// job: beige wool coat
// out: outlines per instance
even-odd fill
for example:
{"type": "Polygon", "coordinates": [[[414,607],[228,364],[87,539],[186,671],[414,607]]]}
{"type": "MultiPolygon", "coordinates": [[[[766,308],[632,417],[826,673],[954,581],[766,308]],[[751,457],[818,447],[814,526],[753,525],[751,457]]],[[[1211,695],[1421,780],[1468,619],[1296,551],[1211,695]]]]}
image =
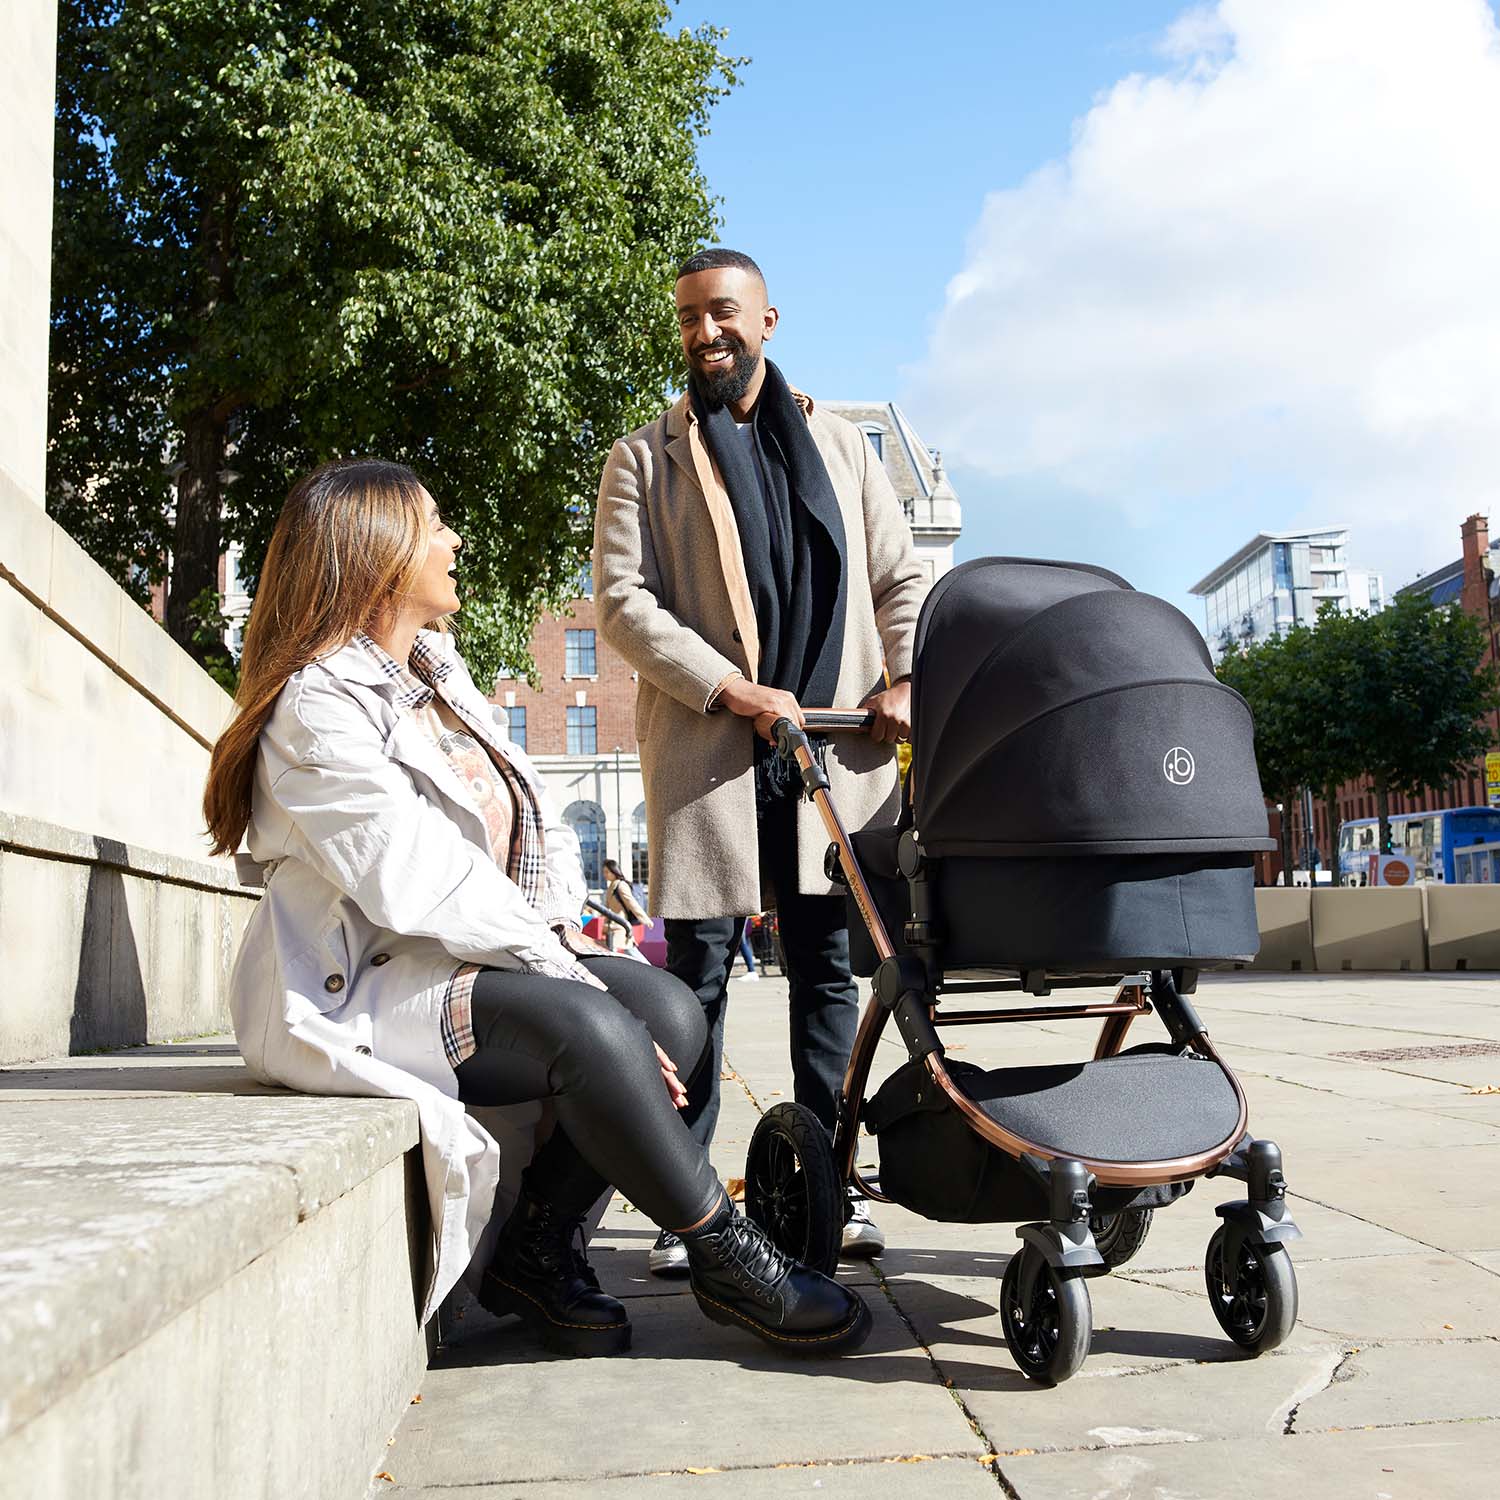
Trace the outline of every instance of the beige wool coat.
{"type": "MultiPolygon", "coordinates": [[[[758,861],[751,720],[706,707],[720,685],[736,671],[756,681],[759,636],[734,512],[686,395],[661,417],[614,444],[600,483],[593,556],[597,626],[603,636],[639,673],[635,723],[644,777],[650,857],[649,905],[653,915],[685,919],[744,915],[769,905],[758,861]]],[[[911,669],[914,631],[926,584],[899,501],[871,444],[857,428],[797,395],[839,502],[845,533],[847,596],[843,657],[835,703],[803,706],[850,708],[911,669]]],[[[847,734],[833,736],[827,762],[833,800],[850,830],[896,816],[898,789],[894,747],[847,734]]],[[[805,894],[833,893],[822,866],[828,840],[814,806],[804,801],[797,812],[799,890],[805,894]]]]}

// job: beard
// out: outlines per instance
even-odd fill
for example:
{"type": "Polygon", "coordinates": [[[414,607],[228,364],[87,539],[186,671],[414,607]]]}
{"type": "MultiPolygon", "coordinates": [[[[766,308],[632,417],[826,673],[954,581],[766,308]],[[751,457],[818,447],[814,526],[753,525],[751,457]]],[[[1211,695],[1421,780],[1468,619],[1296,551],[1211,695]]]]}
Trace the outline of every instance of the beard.
{"type": "Polygon", "coordinates": [[[690,379],[710,410],[717,410],[740,400],[745,396],[762,359],[759,351],[751,352],[741,340],[722,334],[716,341],[696,352],[700,354],[711,349],[730,349],[733,357],[713,373],[706,373],[695,364],[690,370],[690,379]]]}

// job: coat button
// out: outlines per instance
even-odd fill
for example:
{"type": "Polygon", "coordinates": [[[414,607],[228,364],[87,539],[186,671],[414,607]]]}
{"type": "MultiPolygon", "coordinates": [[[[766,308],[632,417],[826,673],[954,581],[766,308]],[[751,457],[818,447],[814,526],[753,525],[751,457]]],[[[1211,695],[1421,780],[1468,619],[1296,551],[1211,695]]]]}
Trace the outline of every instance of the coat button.
{"type": "Polygon", "coordinates": [[[381,952],[373,955],[370,960],[371,966],[381,966],[389,962],[391,956],[387,953],[381,952]]]}
{"type": "Polygon", "coordinates": [[[355,1047],[355,1052],[359,1055],[368,1057],[372,1055],[371,1047],[361,1044],[355,1047]]]}
{"type": "Polygon", "coordinates": [[[324,982],[324,989],[331,993],[338,993],[343,989],[345,981],[343,975],[335,973],[327,977],[324,982]]]}
{"type": "Polygon", "coordinates": [[[737,628],[732,631],[732,639],[737,643],[742,643],[742,635],[740,630],[737,628]]]}

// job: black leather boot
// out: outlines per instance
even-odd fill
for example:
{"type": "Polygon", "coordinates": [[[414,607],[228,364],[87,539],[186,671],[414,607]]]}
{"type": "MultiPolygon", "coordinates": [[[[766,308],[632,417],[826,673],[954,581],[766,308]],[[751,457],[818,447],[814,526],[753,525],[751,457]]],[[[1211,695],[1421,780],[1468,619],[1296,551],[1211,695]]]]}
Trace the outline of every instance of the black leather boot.
{"type": "Polygon", "coordinates": [[[747,1328],[778,1348],[828,1354],[848,1352],[859,1346],[869,1334],[872,1319],[867,1306],[855,1291],[782,1253],[759,1226],[736,1211],[729,1202],[700,1229],[681,1234],[687,1248],[692,1289],[702,1311],[713,1321],[747,1328]]]}
{"type": "Polygon", "coordinates": [[[479,1296],[480,1303],[494,1315],[516,1314],[537,1330],[548,1347],[572,1355],[603,1355],[624,1352],[631,1344],[631,1327],[623,1303],[603,1292],[581,1248],[582,1217],[565,1215],[547,1203],[534,1200],[523,1193],[502,1230],[491,1266],[484,1273],[479,1296]]]}

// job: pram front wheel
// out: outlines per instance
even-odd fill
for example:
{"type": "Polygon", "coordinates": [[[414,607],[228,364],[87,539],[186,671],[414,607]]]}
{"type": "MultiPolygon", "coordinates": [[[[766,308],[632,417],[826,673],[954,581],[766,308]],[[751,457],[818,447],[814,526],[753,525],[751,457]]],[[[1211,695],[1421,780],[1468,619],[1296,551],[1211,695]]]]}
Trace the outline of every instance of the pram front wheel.
{"type": "Polygon", "coordinates": [[[1093,1213],[1090,1218],[1090,1228],[1100,1255],[1107,1265],[1113,1269],[1128,1262],[1138,1252],[1146,1238],[1153,1218],[1153,1210],[1149,1208],[1127,1209],[1111,1214],[1093,1213]]]}
{"type": "Polygon", "coordinates": [[[844,1225],[846,1198],[834,1159],[831,1141],[819,1120],[805,1105],[787,1102],[776,1105],[763,1116],[752,1137],[747,1156],[745,1179],[745,1213],[763,1228],[779,1248],[815,1270],[831,1275],[836,1270],[844,1225]]]}
{"type": "Polygon", "coordinates": [[[1286,1249],[1280,1245],[1242,1244],[1235,1267],[1226,1266],[1226,1228],[1221,1226],[1209,1241],[1205,1264],[1205,1279],[1212,1309],[1221,1327],[1236,1344],[1256,1355],[1277,1348],[1289,1335],[1297,1320],[1298,1298],[1294,1267],[1286,1249]]]}
{"type": "Polygon", "coordinates": [[[1011,1352],[1023,1374],[1040,1384],[1054,1385],[1071,1377],[1080,1367],[1089,1349],[1092,1332],[1091,1302],[1083,1277],[1062,1275],[1041,1260],[1040,1253],[1025,1244],[1007,1263],[1001,1286],[1001,1313],[1003,1330],[1011,1352]],[[1028,1257],[1038,1264],[1031,1291],[1023,1306],[1022,1284],[1024,1264],[1028,1257]]]}

